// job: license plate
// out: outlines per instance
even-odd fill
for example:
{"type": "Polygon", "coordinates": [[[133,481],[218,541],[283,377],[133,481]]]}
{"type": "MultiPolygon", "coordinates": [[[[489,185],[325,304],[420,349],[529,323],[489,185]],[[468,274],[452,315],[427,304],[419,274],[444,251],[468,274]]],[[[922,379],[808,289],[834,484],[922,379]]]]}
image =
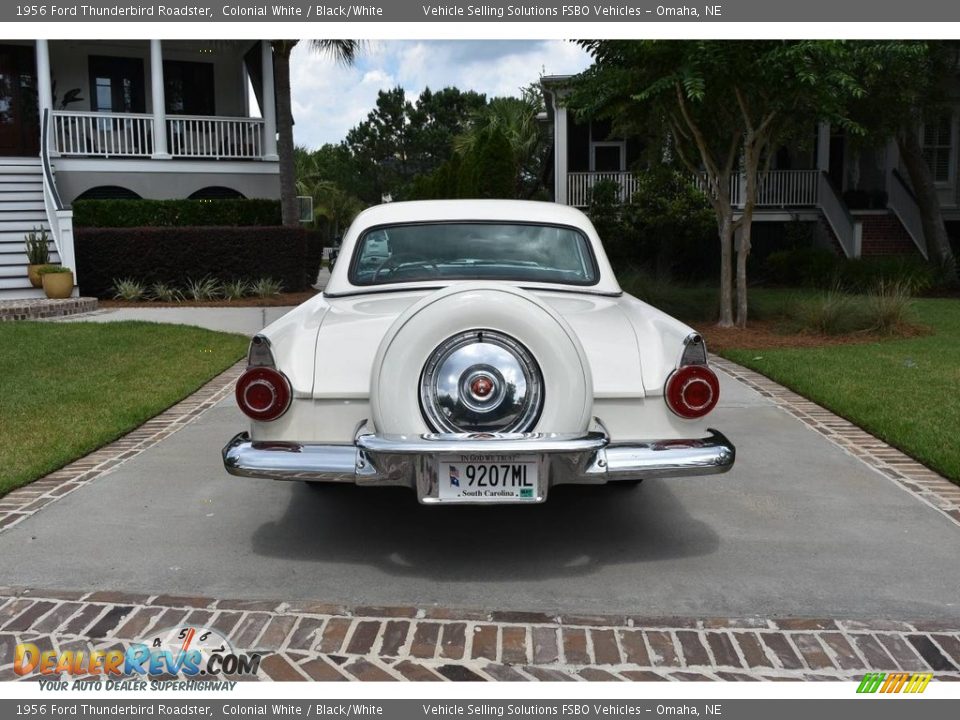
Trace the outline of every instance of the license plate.
{"type": "Polygon", "coordinates": [[[540,498],[538,473],[539,465],[537,458],[509,456],[505,458],[462,455],[440,457],[438,472],[439,498],[471,502],[524,501],[537,502],[540,498]]]}

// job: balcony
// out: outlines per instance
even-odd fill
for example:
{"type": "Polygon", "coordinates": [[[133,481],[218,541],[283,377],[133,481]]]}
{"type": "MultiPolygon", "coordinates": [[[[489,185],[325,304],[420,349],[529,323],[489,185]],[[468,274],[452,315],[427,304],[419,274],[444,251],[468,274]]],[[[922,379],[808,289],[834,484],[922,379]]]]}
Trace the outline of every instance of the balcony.
{"type": "MultiPolygon", "coordinates": [[[[155,155],[155,118],[152,114],[54,111],[52,115],[53,125],[51,132],[52,152],[63,157],[106,158],[148,158],[155,155]]],[[[239,160],[264,160],[264,120],[257,118],[171,115],[166,118],[166,134],[169,156],[180,159],[239,160]]]]}
{"type": "MultiPolygon", "coordinates": [[[[773,170],[764,174],[760,180],[757,195],[756,208],[815,208],[818,204],[818,187],[822,173],[817,170],[773,170]]],[[[611,181],[619,184],[619,198],[622,203],[628,203],[637,189],[637,181],[633,174],[628,172],[572,172],[567,174],[568,205],[584,208],[589,206],[594,185],[602,181],[611,181]]],[[[742,174],[731,178],[730,187],[731,205],[742,209],[745,192],[745,178],[742,174]]],[[[703,177],[696,177],[693,182],[702,189],[705,185],[703,177]]]]}

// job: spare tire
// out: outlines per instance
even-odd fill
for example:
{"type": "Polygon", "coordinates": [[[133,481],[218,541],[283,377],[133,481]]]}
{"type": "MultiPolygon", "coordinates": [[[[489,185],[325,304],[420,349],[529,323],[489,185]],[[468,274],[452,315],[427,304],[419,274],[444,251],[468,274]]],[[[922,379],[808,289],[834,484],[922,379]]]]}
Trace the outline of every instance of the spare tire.
{"type": "Polygon", "coordinates": [[[372,369],[370,402],[373,422],[378,433],[413,435],[434,432],[542,432],[573,433],[585,431],[591,419],[593,387],[588,361],[578,338],[566,321],[554,310],[527,291],[513,287],[479,283],[462,283],[428,295],[401,314],[387,331],[379,347],[372,369]]]}

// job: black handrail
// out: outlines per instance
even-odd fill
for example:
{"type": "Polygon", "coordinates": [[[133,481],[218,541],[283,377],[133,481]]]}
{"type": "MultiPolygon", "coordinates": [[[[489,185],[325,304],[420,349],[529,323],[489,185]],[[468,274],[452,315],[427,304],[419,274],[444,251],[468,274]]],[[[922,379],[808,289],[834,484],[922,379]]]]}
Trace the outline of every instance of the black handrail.
{"type": "Polygon", "coordinates": [[[49,156],[49,145],[48,141],[50,120],[50,112],[49,108],[45,108],[43,112],[43,120],[41,128],[41,158],[44,175],[52,197],[56,210],[63,210],[64,208],[54,181],[49,156]]]}
{"type": "Polygon", "coordinates": [[[900,173],[898,169],[894,168],[890,171],[894,178],[908,194],[913,199],[914,203],[917,203],[917,199],[916,195],[910,186],[900,173]]]}

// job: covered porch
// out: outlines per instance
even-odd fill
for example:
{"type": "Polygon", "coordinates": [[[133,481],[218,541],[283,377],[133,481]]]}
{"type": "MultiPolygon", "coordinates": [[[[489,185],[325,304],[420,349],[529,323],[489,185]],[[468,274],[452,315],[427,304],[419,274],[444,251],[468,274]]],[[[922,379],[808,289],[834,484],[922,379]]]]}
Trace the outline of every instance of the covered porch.
{"type": "Polygon", "coordinates": [[[272,54],[269,42],[209,41],[97,41],[75,42],[36,40],[38,118],[49,117],[49,151],[52,158],[126,158],[277,161],[275,105],[272,54]],[[253,115],[250,88],[259,106],[259,116],[253,115]]]}

